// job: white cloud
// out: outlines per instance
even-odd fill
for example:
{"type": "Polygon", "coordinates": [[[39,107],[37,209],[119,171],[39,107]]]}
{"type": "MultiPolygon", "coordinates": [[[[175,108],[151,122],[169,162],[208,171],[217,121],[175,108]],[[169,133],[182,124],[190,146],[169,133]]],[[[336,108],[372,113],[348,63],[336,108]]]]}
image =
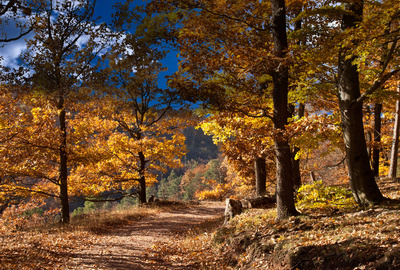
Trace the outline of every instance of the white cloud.
{"type": "MultiPolygon", "coordinates": [[[[0,48],[0,55],[2,58],[0,61],[1,65],[4,66],[8,67],[15,68],[18,66],[18,58],[22,52],[26,49],[26,43],[24,39],[19,40],[7,43],[5,43],[3,47],[0,48]]],[[[29,36],[33,36],[32,34],[29,36]]]]}
{"type": "Polygon", "coordinates": [[[76,44],[79,48],[83,48],[88,41],[89,41],[90,37],[88,35],[84,35],[80,37],[79,38],[76,43],[76,44]]]}
{"type": "MultiPolygon", "coordinates": [[[[7,67],[14,68],[18,67],[18,59],[20,55],[26,48],[26,40],[33,38],[34,34],[30,32],[30,34],[16,41],[0,44],[0,64],[7,67]]],[[[103,48],[101,50],[99,54],[101,56],[109,50],[110,46],[116,42],[115,38],[111,38],[112,30],[108,28],[106,30],[110,36],[102,40],[99,36],[95,40],[99,44],[104,43],[106,40],[108,44],[103,48]]],[[[18,36],[20,30],[13,25],[0,25],[3,31],[10,37],[18,36]]],[[[76,45],[81,49],[85,47],[90,38],[88,35],[82,35],[77,41],[76,45]]],[[[58,6],[67,1],[68,0],[51,0],[54,7],[58,6]]],[[[80,0],[71,0],[67,2],[70,2],[73,7],[83,3],[86,1],[80,0]]],[[[52,11],[55,13],[51,15],[51,20],[54,22],[61,12],[56,11],[52,11]]],[[[96,25],[94,29],[100,29],[100,25],[96,25]]],[[[101,49],[99,47],[94,49],[101,49]]],[[[71,39],[75,39],[72,36],[71,39]]]]}

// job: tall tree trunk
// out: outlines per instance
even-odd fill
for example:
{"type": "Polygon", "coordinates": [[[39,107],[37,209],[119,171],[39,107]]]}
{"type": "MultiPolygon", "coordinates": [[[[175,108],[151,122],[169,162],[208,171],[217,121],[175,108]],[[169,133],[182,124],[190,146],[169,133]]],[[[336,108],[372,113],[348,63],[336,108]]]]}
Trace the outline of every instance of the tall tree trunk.
{"type": "MultiPolygon", "coordinates": [[[[353,195],[357,203],[361,205],[367,205],[381,202],[384,199],[375,181],[373,172],[370,165],[365,138],[364,132],[362,108],[362,102],[357,102],[357,99],[360,95],[359,74],[356,65],[352,65],[357,56],[349,57],[347,54],[351,49],[342,48],[339,53],[338,70],[338,80],[339,102],[346,153],[346,159],[348,167],[351,187],[353,195]]],[[[351,4],[347,4],[346,8],[349,13],[344,15],[342,21],[342,28],[344,29],[357,27],[357,23],[362,19],[363,5],[363,1],[355,0],[351,4]]]]}
{"type": "Polygon", "coordinates": [[[284,0],[271,0],[272,22],[272,31],[274,46],[274,52],[277,58],[283,62],[278,63],[276,69],[272,74],[273,80],[273,119],[275,135],[274,136],[274,141],[276,157],[276,165],[277,185],[276,189],[277,203],[277,219],[281,220],[298,214],[294,204],[294,191],[292,175],[291,152],[288,139],[285,133],[285,125],[287,124],[288,114],[288,68],[284,61],[287,56],[288,42],[287,44],[286,21],[286,9],[284,0]]]}
{"type": "Polygon", "coordinates": [[[59,111],[59,119],[61,135],[61,138],[59,150],[60,159],[59,178],[60,190],[61,212],[61,222],[67,225],[70,221],[69,205],[68,186],[68,178],[67,155],[67,140],[66,117],[66,112],[64,106],[64,98],[60,95],[57,106],[57,108],[59,111]]]}
{"type": "MultiPolygon", "coordinates": [[[[301,185],[300,160],[301,159],[296,159],[296,156],[300,149],[299,147],[293,147],[292,152],[292,173],[294,189],[297,190],[301,185]]],[[[305,108],[305,104],[301,102],[298,106],[298,117],[300,120],[303,116],[304,118],[305,108]]],[[[295,21],[294,27],[294,31],[298,31],[301,30],[302,26],[302,21],[303,20],[299,19],[295,21]]],[[[295,7],[296,11],[296,18],[302,12],[303,8],[302,3],[298,3],[298,7],[295,7]]],[[[297,44],[299,45],[303,44],[304,46],[306,43],[305,37],[301,38],[303,39],[298,40],[297,44]]],[[[292,104],[290,107],[291,116],[294,116],[295,112],[295,106],[292,104]]]]}
{"type": "Polygon", "coordinates": [[[266,162],[265,158],[260,157],[256,157],[255,160],[255,168],[256,188],[256,193],[257,197],[264,197],[266,193],[266,162]]]}
{"type": "MultiPolygon", "coordinates": [[[[299,147],[293,147],[292,154],[292,173],[294,189],[296,190],[300,187],[302,183],[301,179],[300,166],[300,159],[295,159],[296,156],[300,149],[299,147]]],[[[298,112],[299,119],[303,117],[304,117],[305,107],[304,103],[300,103],[299,105],[298,112]]]]}
{"type": "Polygon", "coordinates": [[[380,152],[381,132],[381,121],[382,103],[375,103],[374,110],[374,143],[372,161],[372,165],[375,179],[379,178],[379,168],[380,152]]]}
{"type": "Polygon", "coordinates": [[[396,101],[396,110],[395,121],[393,131],[392,145],[391,149],[390,168],[388,176],[388,177],[393,178],[397,177],[398,154],[399,142],[400,122],[400,101],[396,101]]]}
{"type": "Polygon", "coordinates": [[[141,203],[145,203],[147,202],[146,195],[146,189],[145,172],[145,168],[146,164],[145,157],[143,153],[144,152],[139,152],[139,158],[140,162],[139,167],[140,165],[139,178],[140,176],[139,183],[139,202],[141,203]]]}
{"type": "MultiPolygon", "coordinates": [[[[372,142],[372,132],[370,130],[366,130],[365,135],[366,142],[367,144],[367,152],[371,163],[372,165],[372,146],[371,148],[372,142]]],[[[371,116],[371,112],[369,104],[367,107],[366,105],[366,114],[369,116],[371,116]]],[[[369,121],[371,121],[371,117],[369,117],[369,121]]],[[[366,124],[371,124],[370,122],[366,124]]]]}

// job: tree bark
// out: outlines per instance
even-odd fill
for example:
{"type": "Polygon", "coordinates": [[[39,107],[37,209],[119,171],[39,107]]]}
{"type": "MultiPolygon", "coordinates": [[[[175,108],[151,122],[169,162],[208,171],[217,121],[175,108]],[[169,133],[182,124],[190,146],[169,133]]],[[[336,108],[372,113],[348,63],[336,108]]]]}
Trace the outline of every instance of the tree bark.
{"type": "Polygon", "coordinates": [[[316,182],[316,177],[314,171],[310,171],[310,178],[312,183],[316,182]]]}
{"type": "Polygon", "coordinates": [[[379,179],[379,168],[380,152],[381,132],[381,121],[382,103],[375,103],[374,110],[374,144],[372,158],[372,165],[375,179],[379,179]]]}
{"type": "Polygon", "coordinates": [[[400,123],[400,101],[396,101],[396,110],[395,121],[393,130],[392,145],[391,149],[390,168],[388,176],[388,177],[393,178],[397,177],[398,156],[399,141],[400,123]]]}
{"type": "Polygon", "coordinates": [[[256,193],[257,197],[264,197],[266,194],[266,162],[265,158],[257,157],[255,159],[255,168],[256,188],[256,193]]]}
{"type": "MultiPolygon", "coordinates": [[[[372,146],[371,148],[372,140],[372,132],[370,130],[366,130],[365,135],[365,137],[367,145],[367,152],[372,166],[372,146]]],[[[366,105],[366,113],[367,115],[371,115],[371,112],[369,104],[367,107],[366,105]]],[[[369,124],[371,123],[366,123],[369,124]]],[[[369,121],[371,121],[370,119],[369,121]]],[[[371,117],[370,118],[371,120],[371,117]]]]}
{"type": "MultiPolygon", "coordinates": [[[[299,147],[294,147],[292,151],[292,173],[294,189],[296,190],[300,187],[302,183],[301,179],[300,166],[300,159],[295,159],[296,156],[300,149],[299,147]]],[[[305,106],[304,103],[300,103],[299,106],[298,113],[299,119],[303,117],[304,115],[305,110],[305,106]]]]}
{"type": "MultiPolygon", "coordinates": [[[[346,152],[346,158],[352,192],[357,203],[361,205],[367,205],[379,203],[384,199],[375,181],[373,172],[370,165],[364,132],[362,108],[362,101],[357,103],[357,98],[361,96],[360,91],[359,74],[356,65],[352,65],[357,56],[348,57],[347,53],[352,49],[349,48],[342,48],[339,53],[338,62],[338,88],[339,104],[342,122],[342,127],[346,152]]],[[[342,29],[352,28],[356,28],[358,22],[362,19],[363,5],[363,1],[354,1],[346,6],[346,10],[350,12],[342,16],[342,29]]]]}
{"type": "MultiPolygon", "coordinates": [[[[293,147],[292,154],[292,165],[293,181],[294,189],[297,191],[300,186],[301,186],[302,182],[301,183],[300,163],[300,159],[295,159],[296,156],[300,149],[299,147],[293,147]]],[[[304,118],[305,108],[305,104],[301,102],[298,106],[298,116],[300,120],[303,116],[304,118]]],[[[298,31],[301,30],[302,26],[302,20],[300,19],[295,22],[294,29],[294,31],[298,31]]],[[[303,9],[302,4],[301,4],[295,9],[297,9],[296,14],[296,18],[301,13],[303,9]]],[[[297,44],[299,45],[304,44],[305,46],[306,42],[305,37],[301,38],[303,39],[298,40],[297,44]]],[[[295,112],[295,106],[291,104],[290,109],[292,117],[293,116],[295,112]]]]}
{"type": "Polygon", "coordinates": [[[145,157],[143,153],[144,152],[139,152],[139,156],[140,162],[139,167],[140,165],[139,178],[140,176],[139,183],[139,202],[142,204],[147,202],[146,195],[146,189],[145,168],[146,164],[145,157]]]}
{"type": "Polygon", "coordinates": [[[285,133],[285,125],[287,124],[288,114],[288,68],[286,63],[284,63],[287,53],[288,46],[286,28],[286,9],[284,0],[271,0],[272,21],[271,25],[274,45],[274,52],[278,60],[275,70],[272,72],[273,84],[272,97],[273,95],[273,119],[275,135],[274,136],[274,141],[276,157],[276,167],[277,185],[276,189],[277,203],[277,219],[281,220],[298,214],[294,204],[294,191],[292,174],[291,153],[288,139],[285,133]]]}
{"type": "Polygon", "coordinates": [[[67,225],[70,221],[69,205],[68,186],[68,181],[67,152],[67,140],[66,117],[66,112],[64,106],[64,99],[61,94],[58,101],[57,108],[59,111],[59,121],[61,134],[61,138],[59,150],[60,160],[59,177],[60,191],[61,213],[61,222],[67,225]]]}

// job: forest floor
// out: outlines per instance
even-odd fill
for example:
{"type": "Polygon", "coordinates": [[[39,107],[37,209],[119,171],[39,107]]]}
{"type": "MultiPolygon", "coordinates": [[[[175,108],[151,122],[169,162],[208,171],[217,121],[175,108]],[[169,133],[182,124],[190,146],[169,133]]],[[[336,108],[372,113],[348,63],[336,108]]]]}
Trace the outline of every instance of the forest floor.
{"type": "MultiPolygon", "coordinates": [[[[203,202],[201,203],[181,204],[152,209],[146,213],[140,213],[120,222],[113,221],[108,224],[103,222],[100,226],[95,224],[83,225],[72,225],[66,228],[35,230],[20,230],[7,234],[0,234],[0,269],[122,269],[136,270],[157,269],[198,269],[187,262],[160,259],[152,250],[152,246],[169,244],[177,238],[196,232],[203,222],[221,223],[224,212],[224,202],[203,202]]],[[[84,224],[85,220],[80,220],[79,224],[84,224]]]]}
{"type": "Polygon", "coordinates": [[[196,229],[203,222],[216,219],[220,220],[224,213],[224,204],[220,202],[203,202],[198,204],[193,204],[188,207],[169,209],[160,212],[153,215],[149,215],[143,218],[133,222],[112,228],[103,229],[99,228],[96,232],[98,236],[97,243],[88,248],[78,249],[68,256],[71,258],[64,266],[69,269],[112,269],[127,270],[135,269],[139,270],[156,269],[192,269],[190,263],[168,260],[156,259],[152,250],[153,245],[168,244],[174,241],[183,235],[187,235],[196,229]]]}
{"type": "Polygon", "coordinates": [[[327,187],[317,183],[301,191],[302,197],[298,197],[297,206],[302,215],[279,222],[275,219],[276,209],[249,209],[223,227],[224,202],[181,203],[158,207],[133,207],[139,212],[126,215],[120,219],[114,216],[109,216],[107,221],[97,221],[95,215],[85,215],[73,220],[71,225],[64,227],[50,227],[35,229],[21,228],[7,232],[0,230],[0,269],[145,269],[303,269],[400,269],[400,180],[388,180],[378,181],[383,194],[393,200],[389,203],[363,209],[354,204],[347,188],[327,187]]]}
{"type": "Polygon", "coordinates": [[[254,270],[258,269],[317,270],[373,270],[400,269],[400,179],[381,179],[378,183],[383,195],[391,200],[379,205],[372,206],[368,208],[362,208],[355,204],[348,186],[326,186],[319,182],[303,186],[299,191],[296,202],[296,208],[300,211],[300,215],[284,221],[276,221],[276,210],[273,206],[268,209],[250,209],[237,216],[226,225],[215,227],[210,232],[181,238],[169,244],[161,243],[152,247],[157,259],[172,260],[183,262],[189,262],[197,269],[223,269],[254,270]]]}

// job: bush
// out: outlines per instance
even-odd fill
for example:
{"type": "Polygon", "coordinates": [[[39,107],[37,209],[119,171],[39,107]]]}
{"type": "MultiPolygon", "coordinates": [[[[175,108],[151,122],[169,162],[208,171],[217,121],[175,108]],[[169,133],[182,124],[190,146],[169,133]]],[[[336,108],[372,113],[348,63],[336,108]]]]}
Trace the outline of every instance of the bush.
{"type": "Polygon", "coordinates": [[[85,207],[79,207],[74,210],[71,216],[73,217],[78,215],[83,214],[93,213],[102,208],[102,207],[104,203],[102,202],[85,201],[84,206],[85,207]]]}
{"type": "Polygon", "coordinates": [[[117,206],[117,209],[121,210],[124,209],[130,208],[134,206],[137,206],[137,198],[135,197],[124,197],[117,206]]]}
{"type": "Polygon", "coordinates": [[[102,207],[104,210],[110,210],[116,205],[112,202],[108,201],[104,203],[102,207]]]}
{"type": "Polygon", "coordinates": [[[354,207],[355,203],[352,197],[351,191],[343,187],[337,186],[326,186],[320,181],[316,181],[315,183],[303,185],[299,188],[297,198],[297,207],[302,208],[343,208],[354,207]]]}
{"type": "Polygon", "coordinates": [[[71,216],[73,217],[84,213],[84,209],[83,207],[80,207],[76,208],[73,212],[71,216]]]}
{"type": "Polygon", "coordinates": [[[17,205],[12,205],[6,208],[2,214],[0,220],[0,230],[11,231],[16,229],[21,230],[28,229],[48,224],[54,217],[59,210],[60,209],[52,209],[44,211],[43,208],[46,204],[43,202],[32,199],[32,200],[26,202],[22,202],[17,205]]]}
{"type": "Polygon", "coordinates": [[[91,201],[85,201],[84,206],[84,213],[91,213],[96,211],[96,210],[101,207],[99,207],[99,203],[91,201]]]}
{"type": "Polygon", "coordinates": [[[37,207],[37,208],[30,209],[23,212],[22,215],[25,218],[29,218],[36,214],[41,215],[39,216],[43,215],[44,211],[42,208],[37,207]]]}

